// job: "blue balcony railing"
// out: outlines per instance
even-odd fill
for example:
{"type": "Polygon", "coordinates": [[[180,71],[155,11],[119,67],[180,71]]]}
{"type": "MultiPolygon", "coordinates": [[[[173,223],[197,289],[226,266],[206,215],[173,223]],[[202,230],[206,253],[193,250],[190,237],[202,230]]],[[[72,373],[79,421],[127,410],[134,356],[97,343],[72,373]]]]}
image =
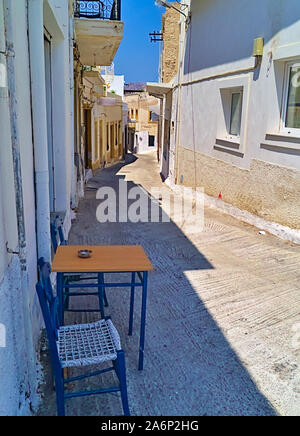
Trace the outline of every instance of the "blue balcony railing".
{"type": "Polygon", "coordinates": [[[75,10],[74,14],[76,18],[102,19],[105,20],[114,20],[121,21],[121,0],[75,0],[75,10]]]}

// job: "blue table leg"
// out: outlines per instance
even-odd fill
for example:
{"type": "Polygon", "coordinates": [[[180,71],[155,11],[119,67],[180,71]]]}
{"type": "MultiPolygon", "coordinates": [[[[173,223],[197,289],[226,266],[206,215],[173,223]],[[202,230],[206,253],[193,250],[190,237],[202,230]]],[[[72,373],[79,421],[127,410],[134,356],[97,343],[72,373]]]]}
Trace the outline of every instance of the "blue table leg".
{"type": "Polygon", "coordinates": [[[129,328],[128,335],[130,336],[132,335],[133,327],[134,306],[135,288],[134,284],[135,282],[135,272],[132,272],[131,275],[131,282],[132,286],[131,287],[130,306],[129,324],[129,328]]]}
{"type": "MultiPolygon", "coordinates": [[[[105,286],[103,289],[104,303],[105,307],[108,307],[109,306],[106,294],[105,286]]],[[[103,280],[104,282],[104,277],[103,280]]]]}
{"type": "Polygon", "coordinates": [[[58,298],[59,304],[59,315],[58,313],[59,318],[59,322],[60,326],[63,326],[64,324],[64,274],[62,273],[57,273],[57,288],[56,290],[58,298]]]}
{"type": "Polygon", "coordinates": [[[142,297],[141,318],[140,340],[139,353],[139,360],[138,369],[143,371],[144,351],[145,336],[146,316],[146,309],[147,297],[148,273],[146,270],[143,274],[143,284],[142,297]]]}
{"type": "Polygon", "coordinates": [[[104,307],[104,275],[103,273],[99,273],[98,276],[98,284],[102,286],[100,286],[98,287],[99,299],[99,303],[101,316],[102,320],[105,316],[104,307]]]}

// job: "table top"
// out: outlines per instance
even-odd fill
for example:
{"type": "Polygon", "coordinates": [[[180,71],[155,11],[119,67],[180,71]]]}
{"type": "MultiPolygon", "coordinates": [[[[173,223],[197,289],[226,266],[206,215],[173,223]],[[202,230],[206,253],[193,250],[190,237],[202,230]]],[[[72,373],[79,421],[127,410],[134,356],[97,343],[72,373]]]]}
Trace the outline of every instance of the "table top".
{"type": "Polygon", "coordinates": [[[142,246],[94,246],[60,245],[57,250],[52,263],[52,272],[59,272],[72,273],[89,272],[133,272],[150,271],[154,269],[142,246]],[[86,259],[80,258],[78,256],[78,251],[84,249],[91,250],[92,252],[91,257],[86,259]]]}

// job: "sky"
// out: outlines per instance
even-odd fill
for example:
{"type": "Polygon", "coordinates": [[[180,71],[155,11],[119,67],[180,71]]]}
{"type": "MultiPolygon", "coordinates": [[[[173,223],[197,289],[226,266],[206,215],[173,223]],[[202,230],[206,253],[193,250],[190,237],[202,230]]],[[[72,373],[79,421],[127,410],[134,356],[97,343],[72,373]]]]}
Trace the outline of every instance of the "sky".
{"type": "Polygon", "coordinates": [[[125,75],[125,83],[134,82],[154,82],[158,81],[159,58],[161,42],[150,43],[149,33],[162,30],[162,18],[165,8],[155,6],[155,0],[122,0],[122,21],[124,21],[124,34],[123,39],[114,60],[115,74],[125,75]]]}

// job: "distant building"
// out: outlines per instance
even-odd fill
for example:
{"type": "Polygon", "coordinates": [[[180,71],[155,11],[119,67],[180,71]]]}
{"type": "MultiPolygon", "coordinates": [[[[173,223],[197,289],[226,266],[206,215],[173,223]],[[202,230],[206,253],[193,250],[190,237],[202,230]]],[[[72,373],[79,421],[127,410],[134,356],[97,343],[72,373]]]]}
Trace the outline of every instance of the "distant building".
{"type": "Polygon", "coordinates": [[[125,84],[125,100],[128,105],[129,117],[129,149],[137,153],[139,153],[156,150],[157,146],[159,111],[159,104],[158,100],[148,95],[146,91],[146,84],[141,82],[134,83],[125,84]]]}
{"type": "Polygon", "coordinates": [[[84,154],[83,159],[86,177],[90,174],[89,170],[95,170],[116,162],[122,159],[124,153],[123,146],[123,102],[121,96],[108,91],[106,82],[97,69],[93,69],[84,72],[83,79],[82,110],[82,118],[83,146],[84,154]]]}
{"type": "Polygon", "coordinates": [[[146,84],[138,82],[139,83],[130,83],[125,85],[125,94],[124,99],[128,106],[128,147],[132,152],[141,153],[157,150],[159,117],[160,111],[159,100],[149,95],[146,91],[146,84]]]}
{"type": "Polygon", "coordinates": [[[105,82],[107,91],[111,93],[113,93],[122,97],[123,99],[124,95],[124,76],[122,75],[114,75],[113,77],[109,75],[103,75],[102,73],[101,77],[102,76],[105,82]]]}
{"type": "Polygon", "coordinates": [[[124,95],[124,86],[125,84],[124,75],[115,75],[114,68],[114,63],[108,67],[97,67],[101,75],[105,82],[106,89],[107,91],[118,95],[122,97],[123,99],[124,95]]]}

